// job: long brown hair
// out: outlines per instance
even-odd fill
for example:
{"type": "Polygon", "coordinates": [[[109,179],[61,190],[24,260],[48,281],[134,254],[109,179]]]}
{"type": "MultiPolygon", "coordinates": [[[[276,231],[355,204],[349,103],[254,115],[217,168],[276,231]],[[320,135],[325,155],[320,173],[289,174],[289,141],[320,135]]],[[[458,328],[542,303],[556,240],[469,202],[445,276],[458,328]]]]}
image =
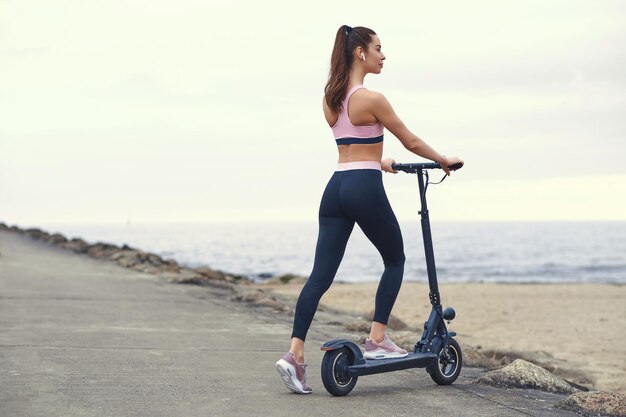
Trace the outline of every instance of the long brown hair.
{"type": "Polygon", "coordinates": [[[342,107],[342,102],[346,93],[349,79],[349,71],[354,59],[353,52],[360,45],[364,50],[368,50],[368,45],[376,33],[371,29],[364,27],[357,27],[351,28],[346,25],[342,25],[338,30],[336,36],[331,58],[331,62],[328,81],[325,87],[325,101],[332,112],[337,113],[341,111],[342,107]]]}

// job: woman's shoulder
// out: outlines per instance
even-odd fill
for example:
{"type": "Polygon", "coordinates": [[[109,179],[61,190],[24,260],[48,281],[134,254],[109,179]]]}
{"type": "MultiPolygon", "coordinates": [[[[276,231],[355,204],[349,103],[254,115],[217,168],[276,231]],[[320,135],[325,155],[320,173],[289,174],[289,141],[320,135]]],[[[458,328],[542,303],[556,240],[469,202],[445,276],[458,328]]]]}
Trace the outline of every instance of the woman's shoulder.
{"type": "Polygon", "coordinates": [[[386,97],[381,93],[376,91],[370,90],[364,87],[360,88],[353,93],[353,97],[360,101],[366,101],[375,106],[384,105],[387,101],[386,97]]]}
{"type": "Polygon", "coordinates": [[[354,91],[353,96],[357,97],[359,96],[364,98],[375,99],[384,99],[384,95],[381,93],[377,91],[371,90],[363,86],[359,86],[359,88],[358,89],[354,91]]]}

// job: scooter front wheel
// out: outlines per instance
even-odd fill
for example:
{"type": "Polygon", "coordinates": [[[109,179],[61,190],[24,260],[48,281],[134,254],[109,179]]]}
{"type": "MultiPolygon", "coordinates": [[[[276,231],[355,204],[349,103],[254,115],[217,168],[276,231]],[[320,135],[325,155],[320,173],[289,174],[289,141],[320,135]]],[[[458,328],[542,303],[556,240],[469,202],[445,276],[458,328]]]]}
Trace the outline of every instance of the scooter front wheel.
{"type": "Polygon", "coordinates": [[[329,393],[334,396],[344,396],[350,393],[356,384],[358,377],[349,375],[347,368],[354,364],[354,355],[348,347],[341,348],[326,352],[322,360],[321,375],[324,386],[329,393]]]}
{"type": "Polygon", "coordinates": [[[461,349],[457,341],[450,337],[448,348],[442,348],[440,352],[438,352],[438,358],[429,371],[429,373],[434,382],[440,385],[450,385],[456,380],[460,373],[462,366],[462,354],[461,349]]]}

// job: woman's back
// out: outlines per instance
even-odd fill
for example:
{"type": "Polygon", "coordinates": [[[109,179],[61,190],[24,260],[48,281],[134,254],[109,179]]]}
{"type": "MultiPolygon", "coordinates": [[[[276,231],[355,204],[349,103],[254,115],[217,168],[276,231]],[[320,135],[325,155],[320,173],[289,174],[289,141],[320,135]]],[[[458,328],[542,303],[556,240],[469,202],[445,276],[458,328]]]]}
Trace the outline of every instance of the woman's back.
{"type": "Polygon", "coordinates": [[[359,83],[348,89],[342,104],[341,110],[337,113],[333,113],[324,100],[323,104],[325,117],[333,132],[339,150],[339,162],[370,161],[380,161],[382,156],[383,143],[383,126],[376,118],[372,112],[372,97],[373,93],[367,90],[359,83]]]}

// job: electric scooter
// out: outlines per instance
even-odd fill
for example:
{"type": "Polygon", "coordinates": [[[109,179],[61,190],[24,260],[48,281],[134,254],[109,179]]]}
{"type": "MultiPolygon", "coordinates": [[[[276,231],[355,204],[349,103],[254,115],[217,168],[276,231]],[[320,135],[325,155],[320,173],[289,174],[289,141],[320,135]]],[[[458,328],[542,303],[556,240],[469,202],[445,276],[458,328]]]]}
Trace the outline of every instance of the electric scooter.
{"type": "MultiPolygon", "coordinates": [[[[449,322],[455,318],[456,312],[451,306],[443,310],[440,302],[429,217],[426,199],[426,191],[429,184],[428,169],[441,169],[440,163],[416,163],[398,164],[391,165],[395,170],[417,175],[420,194],[421,208],[420,215],[429,285],[429,296],[432,307],[430,315],[424,326],[422,335],[415,345],[413,351],[403,358],[383,359],[365,359],[360,349],[354,342],[344,339],[336,339],[326,342],[321,348],[325,353],[322,361],[321,374],[324,386],[328,392],[334,396],[344,396],[350,393],[355,386],[359,376],[369,375],[413,368],[425,368],[435,383],[442,385],[452,384],[459,376],[462,366],[462,354],[460,346],[454,338],[457,333],[448,331],[445,322],[449,322]]],[[[463,164],[459,163],[450,166],[449,170],[459,170],[463,164]]]]}

